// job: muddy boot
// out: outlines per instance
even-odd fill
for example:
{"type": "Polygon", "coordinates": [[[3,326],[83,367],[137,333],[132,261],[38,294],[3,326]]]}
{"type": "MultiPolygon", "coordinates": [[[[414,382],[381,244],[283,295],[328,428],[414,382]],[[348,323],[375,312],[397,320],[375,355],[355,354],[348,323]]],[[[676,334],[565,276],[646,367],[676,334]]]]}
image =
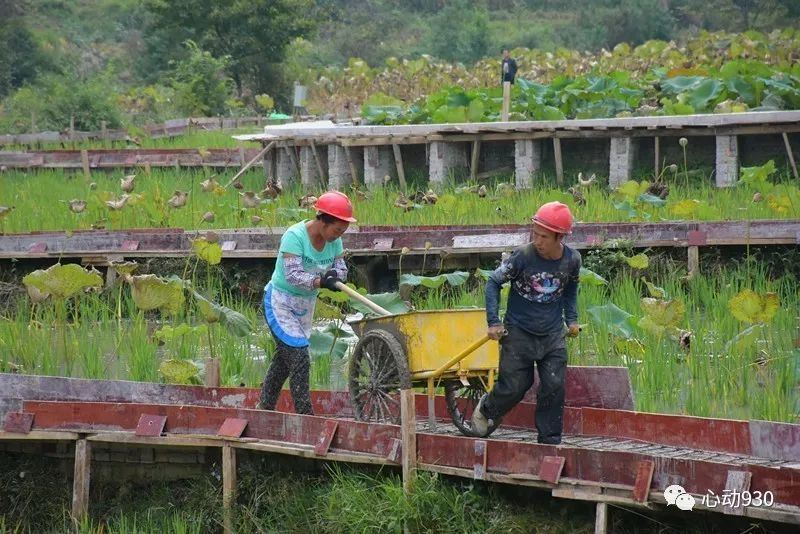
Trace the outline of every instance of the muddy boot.
{"type": "Polygon", "coordinates": [[[471,424],[473,432],[479,437],[486,437],[489,433],[489,429],[495,425],[492,419],[488,419],[482,412],[482,406],[488,394],[484,394],[481,398],[472,415],[471,424]]]}

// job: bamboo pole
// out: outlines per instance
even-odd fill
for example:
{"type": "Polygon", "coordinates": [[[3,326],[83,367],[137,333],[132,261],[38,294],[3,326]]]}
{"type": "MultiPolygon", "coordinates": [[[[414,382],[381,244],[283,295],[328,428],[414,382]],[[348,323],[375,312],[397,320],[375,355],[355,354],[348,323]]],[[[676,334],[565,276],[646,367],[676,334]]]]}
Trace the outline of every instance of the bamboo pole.
{"type": "Polygon", "coordinates": [[[252,159],[226,184],[224,188],[226,189],[232,184],[246,171],[260,159],[264,157],[275,145],[275,141],[272,141],[260,152],[252,159]]]}

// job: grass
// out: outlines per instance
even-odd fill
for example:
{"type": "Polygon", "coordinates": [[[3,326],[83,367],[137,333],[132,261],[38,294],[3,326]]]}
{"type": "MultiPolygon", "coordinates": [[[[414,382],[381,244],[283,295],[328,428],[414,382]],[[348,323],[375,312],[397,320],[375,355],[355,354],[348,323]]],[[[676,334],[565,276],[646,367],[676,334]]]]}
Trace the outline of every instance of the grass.
{"type": "MultiPolygon", "coordinates": [[[[311,210],[298,210],[298,199],[308,192],[318,195],[322,190],[305,191],[298,185],[288,188],[276,200],[252,209],[243,206],[239,191],[231,187],[219,194],[203,192],[199,183],[211,176],[211,171],[170,170],[158,169],[148,175],[138,172],[134,191],[126,206],[117,212],[109,209],[104,202],[120,198],[120,173],[105,174],[94,173],[91,183],[80,175],[56,171],[7,171],[0,182],[0,205],[16,208],[0,219],[0,233],[100,229],[115,230],[130,228],[183,228],[189,230],[216,228],[284,227],[314,214],[311,210]],[[189,192],[189,199],[183,208],[172,208],[166,203],[176,190],[189,192]],[[74,198],[88,203],[84,212],[76,214],[70,211],[68,202],[74,198]],[[202,221],[206,211],[215,214],[212,223],[202,221]],[[254,224],[252,216],[262,219],[254,224]]],[[[800,217],[800,202],[792,203],[787,209],[773,209],[768,201],[753,202],[753,190],[743,186],[723,189],[714,188],[710,179],[696,179],[687,186],[680,175],[670,185],[671,190],[666,207],[657,207],[644,203],[636,203],[631,211],[614,207],[617,200],[598,184],[585,189],[586,206],[576,205],[571,195],[543,180],[541,188],[517,192],[490,184],[485,199],[461,186],[449,186],[439,193],[439,201],[434,205],[419,205],[408,212],[394,206],[400,192],[392,187],[371,191],[365,200],[353,194],[355,213],[360,225],[441,225],[463,220],[473,224],[527,224],[534,209],[546,201],[559,200],[570,204],[578,222],[640,222],[644,221],[789,219],[800,217]],[[695,212],[683,214],[678,202],[690,199],[697,200],[695,212]]],[[[258,192],[265,186],[261,171],[252,170],[241,179],[245,189],[258,192]]],[[[233,176],[234,171],[228,171],[215,179],[224,186],[233,176]]],[[[788,185],[793,196],[800,198],[797,186],[788,185]]],[[[778,180],[791,184],[786,175],[778,180]]]]}
{"type": "MultiPolygon", "coordinates": [[[[432,473],[419,473],[412,494],[404,494],[400,477],[389,470],[362,471],[347,467],[332,466],[325,469],[264,456],[240,456],[237,499],[234,510],[234,532],[306,532],[330,534],[362,532],[397,532],[526,533],[549,534],[594,532],[594,504],[553,498],[545,491],[440,476],[432,473]]],[[[129,480],[92,481],[90,517],[75,526],[69,516],[71,483],[59,474],[57,460],[10,454],[0,459],[0,534],[46,532],[74,532],[81,534],[160,532],[176,534],[222,531],[222,502],[220,485],[213,473],[193,480],[135,485],[129,480]]],[[[761,524],[696,512],[689,519],[675,514],[660,516],[629,511],[611,505],[609,527],[612,532],[740,532],[748,526],[758,532],[767,532],[761,524]]]]}

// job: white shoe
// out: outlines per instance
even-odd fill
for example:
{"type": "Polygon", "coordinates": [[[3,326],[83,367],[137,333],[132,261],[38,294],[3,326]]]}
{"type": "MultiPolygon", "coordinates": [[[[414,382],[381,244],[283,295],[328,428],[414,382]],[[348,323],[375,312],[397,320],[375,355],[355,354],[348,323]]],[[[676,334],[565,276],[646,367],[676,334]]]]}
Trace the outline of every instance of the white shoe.
{"type": "Polygon", "coordinates": [[[483,403],[487,396],[485,393],[481,398],[472,415],[471,424],[472,429],[475,434],[480,437],[484,437],[488,435],[490,426],[494,426],[493,420],[485,417],[481,410],[483,403]]]}

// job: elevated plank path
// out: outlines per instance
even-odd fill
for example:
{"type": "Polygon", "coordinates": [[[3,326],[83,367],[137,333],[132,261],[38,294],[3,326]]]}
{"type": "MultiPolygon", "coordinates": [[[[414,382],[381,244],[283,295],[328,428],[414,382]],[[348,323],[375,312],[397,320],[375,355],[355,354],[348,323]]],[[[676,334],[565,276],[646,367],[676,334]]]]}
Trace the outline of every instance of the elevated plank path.
{"type": "Polygon", "coordinates": [[[92,450],[108,445],[223,449],[223,489],[228,507],[235,492],[236,451],[244,450],[291,455],[324,460],[403,467],[413,461],[413,469],[403,469],[407,477],[422,469],[473,479],[545,488],[557,497],[597,502],[600,513],[608,502],[632,508],[665,509],[664,489],[678,483],[695,498],[695,509],[800,524],[800,425],[759,421],[742,421],[630,412],[631,396],[610,394],[626,388],[619,381],[628,371],[618,368],[569,368],[564,442],[558,446],[536,444],[533,423],[534,404],[524,401],[508,414],[502,427],[488,439],[462,437],[444,421],[444,398],[436,398],[437,432],[428,431],[427,397],[404,392],[416,409],[402,425],[353,421],[346,392],[313,392],[315,417],[287,413],[290,401],[284,391],[277,411],[252,410],[259,391],[254,389],[177,386],[0,374],[0,414],[7,422],[13,413],[32,414],[32,423],[28,429],[9,429],[6,423],[0,442],[61,440],[75,443],[75,476],[73,512],[77,517],[87,512],[92,450]],[[736,479],[746,480],[748,492],[768,492],[774,499],[770,506],[721,507],[704,495],[724,495],[736,479]],[[164,417],[164,432],[150,437],[139,432],[142,417],[164,417]],[[244,420],[247,424],[239,435],[220,435],[227,421],[244,420]],[[595,376],[598,369],[609,369],[608,374],[595,376]],[[404,444],[415,452],[403,451],[404,444]]]}

